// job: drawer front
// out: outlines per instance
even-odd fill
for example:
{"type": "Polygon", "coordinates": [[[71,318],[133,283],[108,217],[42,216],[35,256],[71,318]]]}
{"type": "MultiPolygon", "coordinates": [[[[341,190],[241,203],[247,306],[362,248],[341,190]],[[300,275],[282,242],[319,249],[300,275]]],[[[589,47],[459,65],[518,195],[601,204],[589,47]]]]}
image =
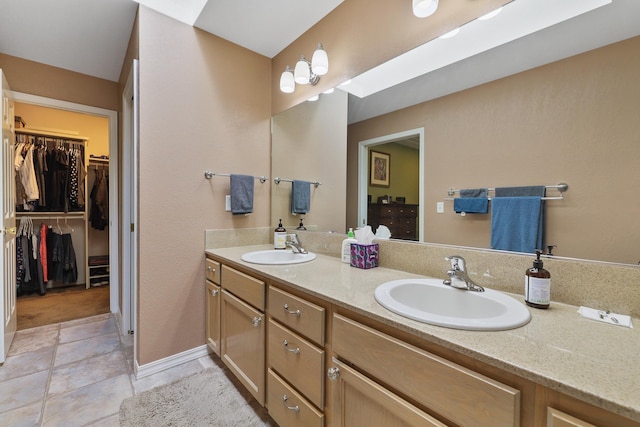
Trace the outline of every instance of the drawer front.
{"type": "Polygon", "coordinates": [[[308,399],[319,408],[324,408],[324,358],[325,352],[298,335],[285,328],[269,318],[268,343],[268,358],[270,367],[288,381],[308,399]]]}
{"type": "Polygon", "coordinates": [[[324,346],[325,332],[325,309],[270,285],[269,289],[268,310],[269,314],[283,324],[310,339],[321,346],[324,346]]]}
{"type": "Polygon", "coordinates": [[[324,415],[310,404],[306,399],[293,389],[275,373],[269,368],[267,378],[267,406],[269,414],[276,422],[279,426],[296,426],[319,427],[324,426],[324,415]]]}
{"type": "Polygon", "coordinates": [[[207,258],[205,262],[205,275],[206,279],[218,285],[220,284],[220,264],[213,260],[207,258]]]}
{"type": "Polygon", "coordinates": [[[387,384],[391,385],[400,392],[455,423],[461,426],[485,427],[506,426],[519,426],[520,410],[520,391],[434,355],[337,314],[333,317],[333,349],[335,353],[387,384]]]}
{"type": "Polygon", "coordinates": [[[265,283],[262,281],[224,265],[222,267],[221,275],[222,287],[246,302],[252,305],[262,311],[265,309],[265,283]]]}
{"type": "Polygon", "coordinates": [[[579,419],[560,411],[553,408],[548,408],[547,415],[547,427],[597,427],[592,424],[579,419]]]}

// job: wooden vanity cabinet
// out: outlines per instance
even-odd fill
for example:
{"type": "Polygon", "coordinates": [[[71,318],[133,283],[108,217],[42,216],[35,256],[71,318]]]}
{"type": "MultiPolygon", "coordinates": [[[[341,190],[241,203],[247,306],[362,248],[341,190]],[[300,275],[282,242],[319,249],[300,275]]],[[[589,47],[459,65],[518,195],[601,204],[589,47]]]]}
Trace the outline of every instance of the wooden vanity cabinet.
{"type": "Polygon", "coordinates": [[[261,405],[265,404],[265,334],[266,330],[264,310],[265,296],[265,283],[257,279],[224,265],[223,264],[221,274],[222,297],[220,314],[221,318],[221,359],[261,405]]]}
{"type": "Polygon", "coordinates": [[[213,260],[207,258],[205,261],[205,282],[206,294],[205,298],[206,304],[206,324],[205,328],[207,345],[216,355],[220,356],[220,309],[221,305],[220,270],[220,264],[213,260]]]}
{"type": "Polygon", "coordinates": [[[324,425],[325,391],[325,308],[301,297],[274,286],[268,286],[268,345],[267,406],[270,416],[281,426],[316,426],[320,427],[324,425]]]}
{"type": "Polygon", "coordinates": [[[520,426],[520,391],[514,388],[435,355],[339,314],[334,314],[332,324],[332,346],[335,357],[363,373],[358,380],[352,380],[356,373],[349,371],[344,379],[343,363],[336,363],[329,371],[334,400],[332,419],[333,427],[362,425],[386,426],[388,417],[403,418],[403,425],[451,425],[475,427],[520,426]],[[359,418],[371,412],[370,422],[366,424],[358,422],[359,418]],[[398,412],[390,414],[391,408],[398,412]],[[390,410],[382,410],[386,405],[390,410]]]}

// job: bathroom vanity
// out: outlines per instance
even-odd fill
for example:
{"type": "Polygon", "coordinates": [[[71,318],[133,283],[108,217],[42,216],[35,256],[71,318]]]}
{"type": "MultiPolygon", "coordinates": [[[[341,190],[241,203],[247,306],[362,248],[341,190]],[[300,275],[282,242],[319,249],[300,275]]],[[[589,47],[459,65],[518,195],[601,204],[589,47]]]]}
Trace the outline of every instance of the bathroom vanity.
{"type": "Polygon", "coordinates": [[[281,426],[423,425],[428,426],[587,426],[640,427],[640,387],[632,360],[640,351],[640,335],[633,330],[578,318],[575,306],[556,303],[548,310],[531,309],[532,319],[527,325],[512,330],[488,332],[456,330],[429,325],[408,319],[388,311],[374,300],[374,290],[379,285],[390,280],[419,277],[415,274],[382,267],[366,270],[352,268],[335,257],[320,255],[312,262],[294,265],[255,265],[240,260],[244,253],[268,248],[268,245],[206,250],[207,332],[209,346],[267,409],[274,420],[281,426]],[[223,298],[221,310],[215,303],[220,294],[223,298]],[[220,339],[215,337],[220,324],[220,339]]]}

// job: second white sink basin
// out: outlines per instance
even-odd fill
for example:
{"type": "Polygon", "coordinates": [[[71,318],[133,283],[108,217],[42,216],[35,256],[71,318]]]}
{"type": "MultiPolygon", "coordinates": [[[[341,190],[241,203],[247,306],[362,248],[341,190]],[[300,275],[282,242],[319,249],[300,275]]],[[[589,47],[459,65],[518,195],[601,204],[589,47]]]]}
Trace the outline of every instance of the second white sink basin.
{"type": "Polygon", "coordinates": [[[375,291],[375,298],[382,306],[395,313],[425,323],[457,329],[491,331],[513,329],[527,324],[530,320],[530,313],[523,303],[503,293],[488,288],[483,292],[478,292],[456,289],[443,284],[442,279],[406,279],[387,282],[377,287],[375,291]]]}
{"type": "Polygon", "coordinates": [[[316,258],[316,254],[312,253],[303,254],[295,253],[288,249],[283,250],[266,250],[249,252],[242,255],[241,259],[246,262],[257,264],[273,265],[286,264],[293,264],[309,262],[316,258]]]}

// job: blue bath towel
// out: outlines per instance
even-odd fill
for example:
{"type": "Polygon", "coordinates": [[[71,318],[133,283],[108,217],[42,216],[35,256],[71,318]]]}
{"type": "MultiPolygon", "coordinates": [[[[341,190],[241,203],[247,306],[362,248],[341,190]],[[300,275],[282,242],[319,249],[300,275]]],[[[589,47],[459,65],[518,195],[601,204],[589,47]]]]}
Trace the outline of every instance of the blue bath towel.
{"type": "Polygon", "coordinates": [[[292,184],[291,201],[291,214],[302,214],[310,212],[310,182],[306,181],[298,180],[293,180],[292,184]]]}
{"type": "Polygon", "coordinates": [[[455,198],[453,206],[456,213],[481,213],[485,214],[488,213],[488,197],[461,197],[459,198],[455,198]]]}
{"type": "Polygon", "coordinates": [[[474,189],[460,189],[459,193],[461,198],[484,198],[488,197],[488,188],[476,188],[474,189]]]}
{"type": "Polygon", "coordinates": [[[503,187],[495,188],[495,197],[514,197],[535,196],[544,197],[546,189],[545,186],[521,186],[519,187],[503,187]]]}
{"type": "Polygon", "coordinates": [[[538,195],[534,197],[496,197],[492,199],[491,220],[491,245],[493,249],[513,251],[528,253],[534,253],[536,249],[542,249],[544,242],[544,203],[538,195]]]}
{"type": "Polygon", "coordinates": [[[253,212],[254,184],[254,176],[245,175],[231,174],[230,177],[230,197],[231,211],[233,215],[244,214],[248,214],[253,212]]]}

